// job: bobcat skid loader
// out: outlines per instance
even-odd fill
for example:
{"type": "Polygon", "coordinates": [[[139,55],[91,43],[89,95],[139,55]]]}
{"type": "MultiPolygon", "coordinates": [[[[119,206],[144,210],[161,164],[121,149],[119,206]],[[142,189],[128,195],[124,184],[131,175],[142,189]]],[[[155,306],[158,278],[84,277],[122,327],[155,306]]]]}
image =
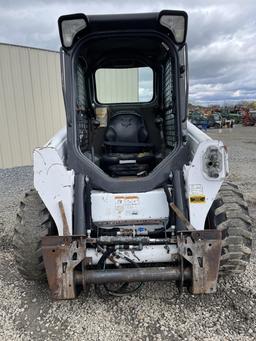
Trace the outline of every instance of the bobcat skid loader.
{"type": "Polygon", "coordinates": [[[252,241],[251,222],[246,204],[236,185],[224,182],[228,172],[228,161],[226,149],[222,142],[212,139],[187,121],[188,71],[186,38],[187,28],[187,14],[182,11],[163,10],[159,13],[112,15],[94,15],[74,14],[60,17],[58,23],[62,47],[60,52],[63,88],[67,125],[50,140],[45,146],[34,151],[34,189],[27,193],[21,203],[14,235],[14,247],[18,270],[27,279],[38,280],[46,275],[53,298],[58,299],[74,299],[82,289],[89,290],[89,285],[93,283],[97,292],[102,296],[107,295],[122,296],[136,291],[147,281],[175,281],[180,289],[187,287],[194,294],[215,292],[219,275],[243,272],[250,258],[252,241]]]}

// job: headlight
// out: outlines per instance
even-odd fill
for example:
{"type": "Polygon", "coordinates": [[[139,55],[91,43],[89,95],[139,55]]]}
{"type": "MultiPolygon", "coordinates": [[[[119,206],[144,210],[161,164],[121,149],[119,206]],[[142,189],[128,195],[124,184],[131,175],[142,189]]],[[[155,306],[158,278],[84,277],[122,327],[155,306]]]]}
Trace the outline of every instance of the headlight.
{"type": "Polygon", "coordinates": [[[87,22],[86,17],[82,14],[74,14],[76,15],[71,15],[63,16],[59,18],[59,31],[62,44],[64,47],[69,48],[72,46],[75,35],[79,32],[87,27],[87,22]]]}
{"type": "Polygon", "coordinates": [[[162,11],[161,13],[160,11],[159,21],[161,25],[169,29],[172,33],[176,42],[179,44],[184,43],[186,39],[187,23],[187,15],[185,12],[179,11],[171,12],[173,11],[162,11]]]}

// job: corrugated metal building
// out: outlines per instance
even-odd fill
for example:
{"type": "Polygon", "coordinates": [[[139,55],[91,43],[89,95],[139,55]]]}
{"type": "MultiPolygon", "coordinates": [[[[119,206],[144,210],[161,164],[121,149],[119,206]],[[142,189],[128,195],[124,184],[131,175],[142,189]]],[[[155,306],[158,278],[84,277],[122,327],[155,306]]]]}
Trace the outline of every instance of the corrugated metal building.
{"type": "Polygon", "coordinates": [[[100,102],[105,103],[111,103],[134,102],[139,102],[139,74],[138,69],[134,68],[135,69],[101,69],[96,72],[96,81],[97,89],[97,97],[100,102]]]}
{"type": "Polygon", "coordinates": [[[59,54],[55,52],[10,45],[0,44],[0,117],[1,121],[0,130],[0,168],[26,165],[30,165],[32,161],[32,151],[37,146],[42,146],[61,127],[65,124],[63,96],[62,98],[59,58],[59,54]]]}
{"type": "MultiPolygon", "coordinates": [[[[42,146],[62,127],[65,125],[65,115],[61,84],[59,56],[58,52],[4,44],[0,44],[0,168],[5,168],[17,166],[28,165],[32,164],[32,152],[35,147],[42,146]]],[[[113,74],[106,71],[98,76],[101,84],[100,88],[97,87],[100,97],[109,102],[114,100],[122,102],[123,97],[127,98],[128,91],[130,91],[129,97],[135,101],[138,99],[138,75],[136,71],[124,71],[116,75],[117,81],[111,81],[113,74]]]]}

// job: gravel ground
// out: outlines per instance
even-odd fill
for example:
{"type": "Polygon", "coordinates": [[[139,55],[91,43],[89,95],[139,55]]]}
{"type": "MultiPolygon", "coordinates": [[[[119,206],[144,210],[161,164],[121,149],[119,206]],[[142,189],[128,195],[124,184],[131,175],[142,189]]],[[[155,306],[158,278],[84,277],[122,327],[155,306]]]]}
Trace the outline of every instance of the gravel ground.
{"type": "MultiPolygon", "coordinates": [[[[92,291],[89,298],[83,293],[77,300],[53,302],[50,297],[47,285],[25,281],[16,270],[11,247],[11,239],[18,203],[24,192],[32,186],[32,170],[30,166],[0,171],[0,303],[0,340],[109,340],[113,341],[126,340],[190,340],[231,340],[256,340],[256,261],[254,252],[251,262],[244,274],[229,279],[220,279],[217,293],[212,295],[193,296],[185,292],[180,296],[174,284],[164,283],[150,283],[145,285],[141,292],[135,295],[120,299],[102,300],[92,291]]],[[[222,131],[212,130],[208,133],[213,137],[221,139],[228,145],[231,169],[230,179],[239,184],[249,203],[251,214],[255,223],[256,213],[256,173],[255,169],[256,153],[256,128],[252,127],[245,128],[237,126],[231,131],[227,129],[222,131]]]]}

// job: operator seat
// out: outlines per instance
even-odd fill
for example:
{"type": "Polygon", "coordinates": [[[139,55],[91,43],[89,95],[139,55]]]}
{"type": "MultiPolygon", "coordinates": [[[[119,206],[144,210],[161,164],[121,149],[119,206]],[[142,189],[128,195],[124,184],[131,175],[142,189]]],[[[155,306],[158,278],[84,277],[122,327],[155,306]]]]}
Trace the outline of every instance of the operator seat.
{"type": "Polygon", "coordinates": [[[147,175],[148,172],[151,171],[155,164],[155,157],[153,151],[154,147],[152,143],[149,143],[149,135],[143,118],[139,113],[131,111],[118,111],[111,117],[105,132],[104,141],[104,153],[101,159],[101,167],[105,172],[114,177],[117,176],[140,176],[147,175]]]}

